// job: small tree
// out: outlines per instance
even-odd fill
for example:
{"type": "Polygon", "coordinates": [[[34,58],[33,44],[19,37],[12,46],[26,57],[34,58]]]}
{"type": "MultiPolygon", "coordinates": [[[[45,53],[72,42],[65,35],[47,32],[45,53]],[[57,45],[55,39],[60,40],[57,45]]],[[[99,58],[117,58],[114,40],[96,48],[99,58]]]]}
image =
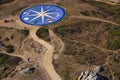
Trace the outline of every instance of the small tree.
{"type": "Polygon", "coordinates": [[[5,46],[5,49],[7,53],[12,53],[16,50],[14,50],[14,46],[10,45],[6,45],[8,46],[5,46]]]}
{"type": "Polygon", "coordinates": [[[27,29],[23,29],[25,30],[21,30],[21,33],[26,36],[30,35],[29,34],[29,30],[27,29]]]}

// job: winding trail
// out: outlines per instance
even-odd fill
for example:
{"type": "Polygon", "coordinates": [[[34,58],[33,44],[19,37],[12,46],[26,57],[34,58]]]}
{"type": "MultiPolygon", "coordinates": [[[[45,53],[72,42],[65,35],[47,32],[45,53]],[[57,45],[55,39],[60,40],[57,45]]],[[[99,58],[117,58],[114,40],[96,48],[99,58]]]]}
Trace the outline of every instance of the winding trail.
{"type": "Polygon", "coordinates": [[[43,40],[37,37],[36,32],[39,28],[40,27],[35,27],[30,30],[30,34],[33,39],[38,42],[42,45],[47,48],[47,50],[44,57],[44,61],[43,64],[45,68],[52,80],[63,80],[61,78],[57,73],[54,68],[53,64],[52,63],[52,59],[54,51],[54,47],[50,45],[50,44],[43,40]]]}
{"type": "Polygon", "coordinates": [[[111,5],[120,5],[119,3],[117,4],[118,3],[113,3],[109,1],[105,0],[94,0],[100,2],[104,2],[111,5]]]}
{"type": "Polygon", "coordinates": [[[4,53],[6,52],[0,54],[5,54],[9,56],[18,57],[19,57],[23,60],[25,61],[24,57],[20,55],[19,55],[12,53],[14,54],[4,53]]]}
{"type": "Polygon", "coordinates": [[[58,54],[62,53],[62,52],[64,49],[64,42],[60,39],[61,38],[57,36],[53,31],[49,29],[49,32],[52,44],[54,47],[54,48],[57,47],[58,54]]]}
{"type": "Polygon", "coordinates": [[[92,46],[98,49],[107,54],[109,52],[114,52],[112,50],[108,50],[108,49],[97,46],[96,45],[85,42],[78,40],[80,41],[74,40],[63,38],[65,40],[77,43],[79,43],[92,46]]]}
{"type": "Polygon", "coordinates": [[[76,16],[70,16],[70,18],[80,19],[87,20],[98,21],[106,23],[108,23],[118,26],[120,26],[120,24],[118,24],[112,21],[107,20],[100,18],[92,17],[80,15],[76,16]]]}

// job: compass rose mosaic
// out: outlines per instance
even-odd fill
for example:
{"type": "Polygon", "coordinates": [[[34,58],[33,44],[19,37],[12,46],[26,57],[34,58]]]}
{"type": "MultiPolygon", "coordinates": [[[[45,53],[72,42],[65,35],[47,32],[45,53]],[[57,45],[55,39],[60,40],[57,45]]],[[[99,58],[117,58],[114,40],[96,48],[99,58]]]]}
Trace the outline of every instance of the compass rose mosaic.
{"type": "Polygon", "coordinates": [[[66,13],[64,9],[65,8],[63,8],[59,6],[47,4],[43,4],[45,5],[39,5],[28,8],[21,12],[20,17],[20,19],[22,22],[30,25],[41,26],[52,24],[53,24],[60,21],[65,17],[66,13]]]}

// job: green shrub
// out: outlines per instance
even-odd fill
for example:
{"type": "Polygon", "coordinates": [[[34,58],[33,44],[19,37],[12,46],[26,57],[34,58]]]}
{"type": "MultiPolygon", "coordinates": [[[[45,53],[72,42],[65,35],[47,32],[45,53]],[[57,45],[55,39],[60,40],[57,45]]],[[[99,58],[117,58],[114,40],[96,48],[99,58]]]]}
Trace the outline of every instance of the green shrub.
{"type": "Polygon", "coordinates": [[[6,48],[6,52],[9,53],[13,53],[15,50],[12,48],[6,48]]]}
{"type": "Polygon", "coordinates": [[[111,26],[112,30],[120,30],[120,26],[112,26],[112,28],[111,26]]]}
{"type": "Polygon", "coordinates": [[[16,66],[17,64],[18,66],[18,64],[21,60],[21,58],[17,57],[12,57],[8,60],[6,60],[6,63],[12,63],[9,65],[14,64],[16,66]]]}
{"type": "Polygon", "coordinates": [[[50,41],[49,32],[47,28],[40,28],[36,33],[39,38],[41,38],[46,41],[50,41]]]}
{"type": "Polygon", "coordinates": [[[7,53],[13,53],[14,51],[14,46],[10,45],[6,45],[8,46],[5,46],[5,49],[7,53]]]}
{"type": "Polygon", "coordinates": [[[0,4],[7,3],[12,2],[10,1],[15,1],[13,0],[0,0],[0,4]]]}
{"type": "Polygon", "coordinates": [[[5,48],[14,48],[14,46],[12,45],[9,45],[5,46],[5,48]]]}
{"type": "Polygon", "coordinates": [[[64,79],[65,80],[70,80],[70,70],[71,69],[67,68],[64,73],[63,75],[64,79]]]}
{"type": "Polygon", "coordinates": [[[21,32],[24,36],[28,36],[29,34],[29,30],[27,29],[23,29],[25,30],[21,30],[21,32]]]}
{"type": "Polygon", "coordinates": [[[108,35],[109,33],[108,38],[106,44],[108,49],[115,50],[120,49],[120,26],[113,26],[112,25],[111,30],[108,31],[108,35]]]}
{"type": "Polygon", "coordinates": [[[120,31],[118,30],[110,30],[109,33],[109,35],[114,36],[120,37],[120,31]]]}
{"type": "Polygon", "coordinates": [[[108,38],[107,43],[107,48],[113,50],[115,50],[120,49],[120,40],[119,39],[117,40],[110,41],[108,38]]]}
{"type": "Polygon", "coordinates": [[[0,65],[1,67],[8,58],[8,56],[3,54],[1,54],[0,57],[0,65]]]}
{"type": "Polygon", "coordinates": [[[116,22],[120,23],[120,18],[119,16],[116,20],[116,22]]]}

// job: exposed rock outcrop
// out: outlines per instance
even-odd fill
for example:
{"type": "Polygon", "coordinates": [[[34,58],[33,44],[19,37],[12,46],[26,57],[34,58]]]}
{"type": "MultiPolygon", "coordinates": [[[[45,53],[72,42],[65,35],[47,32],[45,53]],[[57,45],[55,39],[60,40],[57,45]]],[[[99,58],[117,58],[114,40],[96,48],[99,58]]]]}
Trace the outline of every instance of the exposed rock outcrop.
{"type": "Polygon", "coordinates": [[[24,70],[26,71],[24,71],[26,74],[30,74],[34,73],[34,72],[36,68],[34,67],[30,67],[24,70]]]}
{"type": "Polygon", "coordinates": [[[104,69],[100,66],[98,67],[97,67],[93,70],[89,68],[84,72],[82,72],[78,79],[79,80],[107,80],[107,78],[106,78],[99,73],[102,72],[104,69]]]}

